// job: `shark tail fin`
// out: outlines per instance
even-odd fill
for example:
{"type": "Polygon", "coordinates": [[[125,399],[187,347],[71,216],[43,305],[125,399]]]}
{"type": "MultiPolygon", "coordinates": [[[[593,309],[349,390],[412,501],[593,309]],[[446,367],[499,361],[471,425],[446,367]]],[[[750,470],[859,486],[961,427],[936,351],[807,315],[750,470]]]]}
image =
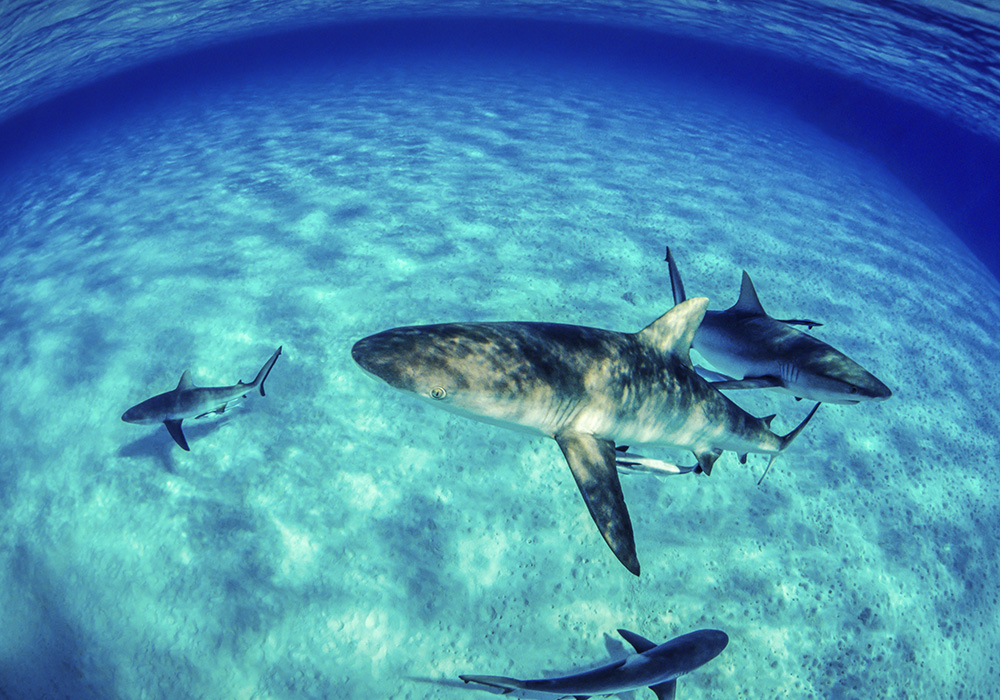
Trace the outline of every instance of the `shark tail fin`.
{"type": "Polygon", "coordinates": [[[282,351],[282,346],[280,346],[273,354],[260,370],[254,380],[250,383],[250,387],[258,388],[262,397],[266,395],[264,389],[264,382],[269,374],[275,362],[282,351]]]}
{"type": "Polygon", "coordinates": [[[769,461],[767,466],[761,477],[757,482],[758,486],[761,484],[774,462],[781,452],[783,452],[805,427],[809,422],[820,406],[819,401],[817,403],[801,423],[790,432],[781,438],[781,444],[779,452],[773,455],[769,461]]]}
{"type": "Polygon", "coordinates": [[[667,246],[665,260],[668,264],[671,286],[675,305],[682,303],[686,300],[686,296],[682,281],[678,269],[671,252],[669,246],[667,246]]]}

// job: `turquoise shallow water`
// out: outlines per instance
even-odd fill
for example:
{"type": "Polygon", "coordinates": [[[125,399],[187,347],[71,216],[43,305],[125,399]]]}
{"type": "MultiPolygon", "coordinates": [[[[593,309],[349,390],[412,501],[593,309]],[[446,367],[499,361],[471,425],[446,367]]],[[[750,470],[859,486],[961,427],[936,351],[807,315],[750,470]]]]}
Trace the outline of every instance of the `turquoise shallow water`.
{"type": "MultiPolygon", "coordinates": [[[[39,152],[6,189],[7,233],[0,262],[3,454],[13,455],[0,483],[0,598],[4,691],[12,697],[476,697],[454,681],[460,672],[530,676],[573,669],[623,652],[603,635],[622,625],[659,641],[703,626],[725,629],[732,641],[721,657],[681,682],[682,697],[988,697],[996,678],[997,481],[996,282],[932,214],[877,164],[766,103],[681,82],[640,81],[623,74],[515,58],[458,64],[417,54],[409,60],[361,58],[167,96],[39,152]],[[711,478],[623,476],[644,575],[636,580],[617,563],[600,540],[555,444],[454,417],[408,399],[363,375],[349,358],[353,341],[386,327],[451,320],[546,320],[635,331],[671,306],[662,248],[669,243],[678,255],[688,290],[724,308],[736,299],[740,269],[750,270],[769,313],[822,320],[816,332],[888,382],[896,396],[882,405],[826,406],[758,489],[764,459],[723,457],[711,478]],[[192,452],[179,451],[164,430],[127,425],[118,418],[129,405],[174,386],[185,368],[201,386],[247,381],[278,344],[285,346],[263,398],[252,396],[238,413],[186,428],[192,452]]],[[[777,394],[739,397],[757,416],[777,412],[779,433],[798,423],[808,408],[777,394]]]]}

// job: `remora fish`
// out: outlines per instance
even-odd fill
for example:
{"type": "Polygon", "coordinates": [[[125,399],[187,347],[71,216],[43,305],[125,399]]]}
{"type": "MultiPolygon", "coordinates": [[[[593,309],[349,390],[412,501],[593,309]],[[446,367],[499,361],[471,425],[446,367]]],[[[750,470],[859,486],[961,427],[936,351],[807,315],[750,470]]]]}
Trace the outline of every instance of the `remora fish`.
{"type": "Polygon", "coordinates": [[[236,401],[245,397],[248,392],[256,388],[265,397],[264,382],[282,350],[280,345],[250,384],[239,381],[236,385],[220,387],[196,387],[191,380],[189,370],[183,373],[176,388],[148,399],[128,409],[122,416],[122,420],[129,423],[146,424],[163,423],[176,443],[185,450],[190,450],[181,427],[183,419],[204,417],[210,414],[222,414],[236,401]]]}
{"type": "Polygon", "coordinates": [[[659,645],[629,631],[618,629],[619,633],[637,652],[624,659],[589,671],[557,678],[529,680],[519,680],[505,677],[465,675],[459,676],[461,680],[503,689],[506,693],[520,690],[560,697],[570,696],[585,698],[595,695],[609,695],[649,687],[659,700],[672,700],[675,696],[677,679],[703,665],[720,654],[728,644],[728,637],[723,631],[706,629],[686,634],[659,645]]]}
{"type": "MultiPolygon", "coordinates": [[[[797,397],[820,402],[847,404],[888,399],[893,394],[886,385],[854,361],[831,346],[791,326],[804,325],[811,328],[822,324],[807,320],[780,320],[770,317],[764,310],[748,273],[744,270],[739,300],[727,310],[707,311],[691,345],[722,374],[703,372],[706,376],[721,380],[712,383],[718,389],[778,388],[797,397]]],[[[686,297],[677,266],[668,246],[666,254],[675,304],[683,302],[686,297]]]]}
{"type": "Polygon", "coordinates": [[[560,324],[521,322],[443,324],[390,329],[360,340],[353,346],[352,357],[364,370],[397,389],[466,417],[554,438],[562,450],[590,512],[608,545],[630,572],[639,575],[631,522],[625,505],[616,468],[615,441],[681,447],[694,451],[700,468],[707,474],[724,449],[776,455],[787,447],[813,414],[784,437],[769,431],[769,420],[749,415],[698,375],[690,364],[689,347],[709,300],[697,297],[677,306],[637,334],[560,324]]]}

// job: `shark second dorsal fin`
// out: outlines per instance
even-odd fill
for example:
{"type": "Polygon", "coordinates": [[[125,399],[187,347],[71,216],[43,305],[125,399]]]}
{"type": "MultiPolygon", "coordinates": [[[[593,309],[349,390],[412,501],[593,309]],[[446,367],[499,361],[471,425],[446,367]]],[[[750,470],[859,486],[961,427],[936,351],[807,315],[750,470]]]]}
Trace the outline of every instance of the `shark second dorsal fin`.
{"type": "Polygon", "coordinates": [[[177,390],[185,390],[194,387],[194,384],[190,376],[190,370],[185,370],[182,374],[177,386],[177,390]]]}
{"type": "Polygon", "coordinates": [[[744,270],[742,276],[741,289],[739,298],[736,303],[730,310],[734,310],[757,315],[767,315],[762,306],[750,277],[748,273],[744,270]]]}
{"type": "Polygon", "coordinates": [[[618,633],[640,654],[656,647],[657,645],[651,641],[637,634],[624,629],[617,629],[618,633]]]}
{"type": "Polygon", "coordinates": [[[639,337],[662,352],[671,352],[682,358],[686,364],[690,365],[690,349],[694,336],[704,317],[709,301],[706,297],[695,297],[678,304],[639,333],[639,337]]]}

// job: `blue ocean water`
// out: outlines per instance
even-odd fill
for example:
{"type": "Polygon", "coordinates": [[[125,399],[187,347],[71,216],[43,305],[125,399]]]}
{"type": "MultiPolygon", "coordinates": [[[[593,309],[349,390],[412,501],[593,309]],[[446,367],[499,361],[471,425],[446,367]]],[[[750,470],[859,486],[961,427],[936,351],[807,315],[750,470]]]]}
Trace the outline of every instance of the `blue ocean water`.
{"type": "MultiPolygon", "coordinates": [[[[869,143],[881,115],[892,114],[961,152],[996,149],[988,124],[971,133],[972,100],[937,113],[856,87],[853,104],[874,104],[867,120],[849,108],[839,120],[821,107],[845,103],[848,85],[811,88],[806,70],[768,59],[741,70],[735,53],[695,54],[696,41],[657,43],[646,33],[495,21],[374,24],[227,45],[140,68],[9,119],[2,184],[0,478],[0,697],[27,697],[486,697],[456,679],[463,672],[533,677],[576,669],[626,654],[612,631],[623,626],[660,641],[703,626],[724,629],[732,641],[720,658],[681,681],[680,697],[990,697],[996,682],[998,482],[998,283],[977,247],[976,230],[950,221],[989,221],[989,178],[961,190],[965,215],[944,213],[938,173],[900,173],[916,161],[899,150],[914,134],[869,143]],[[724,456],[710,478],[622,476],[644,573],[636,580],[606,551],[555,444],[435,411],[365,377],[350,359],[353,341],[387,327],[452,320],[545,320],[637,331],[672,305],[662,248],[669,243],[680,260],[688,290],[723,308],[736,301],[741,269],[750,270],[768,312],[823,321],[815,334],[858,360],[894,388],[894,398],[882,404],[825,407],[758,488],[764,458],[724,456]],[[185,369],[204,387],[249,380],[278,344],[284,345],[266,392],[216,420],[187,423],[191,452],[181,452],[164,430],[121,423],[124,408],[174,386],[185,369]]],[[[756,392],[738,398],[755,415],[778,413],[775,426],[786,433],[808,410],[788,396],[756,392]]],[[[216,42],[240,19],[221,10],[200,19],[216,42]]],[[[172,46],[180,25],[163,5],[161,45],[172,46]]]]}

